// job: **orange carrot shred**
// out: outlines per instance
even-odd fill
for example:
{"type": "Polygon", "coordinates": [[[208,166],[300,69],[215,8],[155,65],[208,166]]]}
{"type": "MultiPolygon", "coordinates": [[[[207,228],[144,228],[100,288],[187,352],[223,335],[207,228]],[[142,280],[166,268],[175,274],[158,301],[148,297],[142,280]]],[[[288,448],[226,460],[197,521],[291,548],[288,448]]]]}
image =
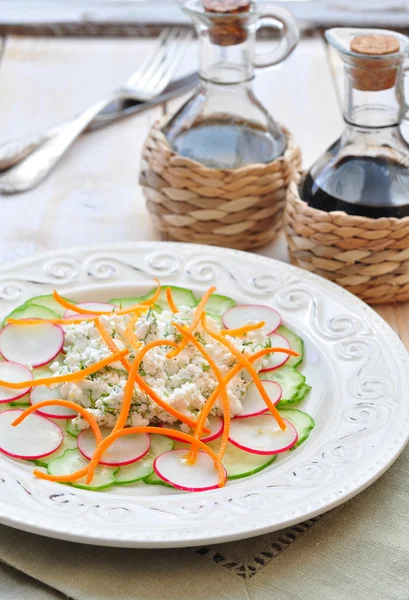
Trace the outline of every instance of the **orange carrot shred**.
{"type": "Polygon", "coordinates": [[[259,392],[278,424],[281,430],[285,430],[286,426],[284,421],[274,405],[271,401],[260,380],[257,372],[247,358],[228,340],[223,336],[211,330],[207,325],[205,319],[202,320],[204,329],[211,337],[219,342],[229,349],[229,350],[249,372],[259,392]]]}
{"type": "MultiPolygon", "coordinates": [[[[195,315],[191,325],[189,326],[189,330],[192,334],[199,323],[204,310],[206,304],[211,295],[216,291],[216,287],[212,285],[205,293],[202,297],[195,311],[195,315]]],[[[178,348],[168,353],[167,357],[172,358],[176,356],[184,349],[188,342],[186,336],[182,341],[178,348]]]]}
{"type": "Polygon", "coordinates": [[[14,383],[0,380],[0,386],[10,389],[23,389],[27,387],[34,387],[42,385],[48,385],[56,383],[64,383],[70,381],[76,381],[96,372],[106,366],[121,359],[129,353],[128,348],[111,355],[100,361],[82,370],[67,374],[53,377],[41,378],[23,382],[14,383]]]}
{"type": "Polygon", "coordinates": [[[265,325],[265,321],[261,321],[260,323],[254,324],[245,325],[241,327],[234,329],[223,329],[219,332],[223,335],[236,336],[240,336],[248,332],[260,329],[261,328],[265,325]]]}
{"type": "Polygon", "coordinates": [[[124,396],[120,414],[114,428],[115,432],[121,429],[125,426],[128,416],[132,400],[133,388],[135,383],[156,403],[162,408],[176,418],[193,428],[196,426],[196,421],[185,415],[165,402],[142,378],[138,372],[139,367],[146,353],[151,349],[158,346],[172,346],[177,347],[176,343],[169,340],[156,340],[148,344],[141,349],[136,356],[132,364],[127,383],[125,387],[124,396]]]}
{"type": "MultiPolygon", "coordinates": [[[[218,385],[213,391],[202,408],[194,433],[195,436],[200,436],[200,431],[203,431],[203,426],[213,407],[220,393],[220,389],[218,385]]],[[[265,348],[248,357],[249,362],[253,363],[260,358],[274,352],[284,352],[294,356],[299,356],[299,354],[292,350],[277,347],[275,348],[265,348]]],[[[224,379],[226,384],[243,369],[243,365],[239,362],[227,373],[224,379]]]]}
{"type": "Polygon", "coordinates": [[[53,482],[63,483],[67,483],[71,482],[76,481],[87,475],[89,470],[89,466],[87,466],[70,474],[57,476],[53,475],[40,471],[36,469],[33,471],[33,475],[40,479],[42,479],[53,482]]]}
{"type": "Polygon", "coordinates": [[[90,413],[82,406],[74,402],[61,399],[53,399],[40,402],[31,406],[23,411],[18,418],[13,421],[12,426],[17,426],[30,414],[42,408],[50,406],[62,406],[73,410],[79,413],[88,423],[94,434],[97,444],[102,440],[102,435],[100,429],[94,416],[90,413]]]}
{"type": "MultiPolygon", "coordinates": [[[[224,425],[221,444],[218,455],[220,459],[223,457],[227,446],[230,427],[230,422],[231,416],[230,405],[227,394],[227,391],[223,375],[215,362],[208,353],[203,346],[187,328],[182,327],[176,323],[171,324],[196,347],[211,367],[218,381],[219,385],[223,407],[224,425]]],[[[196,441],[192,446],[192,450],[187,461],[192,464],[195,460],[197,454],[198,446],[196,441]]],[[[194,438],[199,439],[202,432],[200,431],[194,433],[194,438]]]]}
{"type": "Polygon", "coordinates": [[[7,321],[9,324],[20,325],[35,325],[39,324],[48,323],[63,325],[80,324],[85,322],[96,321],[99,317],[85,316],[77,318],[65,318],[50,319],[36,318],[18,319],[8,318],[7,321]]]}
{"type": "Polygon", "coordinates": [[[186,442],[196,442],[202,450],[206,452],[212,459],[219,474],[219,487],[222,487],[226,481],[226,472],[219,458],[207,445],[199,440],[195,440],[190,434],[162,427],[148,426],[142,426],[140,427],[133,427],[114,432],[105,438],[98,446],[90,462],[87,478],[87,483],[91,482],[96,468],[103,454],[111,444],[119,438],[126,435],[133,435],[141,433],[152,433],[177,438],[186,442]]]}
{"type": "Polygon", "coordinates": [[[121,315],[128,314],[139,308],[154,304],[159,296],[161,288],[159,281],[155,279],[158,285],[157,289],[151,298],[143,301],[136,305],[128,307],[124,309],[116,310],[114,306],[112,311],[98,311],[85,309],[66,300],[60,296],[56,290],[53,291],[53,297],[60,305],[69,310],[71,310],[79,314],[99,316],[115,314],[116,315],[121,315]]]}
{"type": "Polygon", "coordinates": [[[125,337],[127,338],[128,342],[134,350],[138,351],[143,343],[138,340],[134,331],[134,327],[137,320],[139,319],[140,315],[139,310],[131,317],[127,325],[125,332],[125,337]]]}
{"type": "Polygon", "coordinates": [[[179,308],[176,305],[173,299],[172,292],[170,288],[168,286],[166,289],[166,296],[168,304],[174,314],[178,312],[179,312],[179,308]]]}
{"type": "MultiPolygon", "coordinates": [[[[119,350],[113,339],[108,332],[102,323],[99,320],[94,323],[99,332],[103,340],[110,350],[114,353],[118,352],[119,350]]],[[[120,361],[124,368],[129,371],[131,367],[131,365],[128,359],[123,356],[120,361]]]]}

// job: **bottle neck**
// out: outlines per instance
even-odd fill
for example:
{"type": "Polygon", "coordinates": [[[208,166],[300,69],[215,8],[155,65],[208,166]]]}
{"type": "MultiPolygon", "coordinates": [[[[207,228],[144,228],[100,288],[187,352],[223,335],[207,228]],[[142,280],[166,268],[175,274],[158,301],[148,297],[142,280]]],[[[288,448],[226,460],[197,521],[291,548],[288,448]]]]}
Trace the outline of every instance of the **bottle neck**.
{"type": "Polygon", "coordinates": [[[353,82],[353,78],[350,67],[345,67],[345,74],[344,118],[349,125],[366,129],[378,129],[399,126],[404,116],[406,109],[402,84],[402,78],[398,75],[396,78],[396,84],[388,89],[377,91],[363,91],[354,87],[353,82]]]}
{"type": "Polygon", "coordinates": [[[200,45],[200,62],[199,75],[204,81],[219,84],[239,84],[251,80],[254,76],[253,58],[255,38],[255,32],[248,29],[246,31],[246,37],[242,42],[231,45],[223,46],[214,43],[206,30],[199,33],[200,45]]]}

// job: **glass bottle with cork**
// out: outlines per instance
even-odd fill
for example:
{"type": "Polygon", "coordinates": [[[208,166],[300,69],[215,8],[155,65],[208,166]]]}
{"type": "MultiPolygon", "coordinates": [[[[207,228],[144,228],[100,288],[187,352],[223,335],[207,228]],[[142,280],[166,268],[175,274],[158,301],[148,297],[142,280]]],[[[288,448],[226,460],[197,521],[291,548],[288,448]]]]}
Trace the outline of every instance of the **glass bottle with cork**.
{"type": "Polygon", "coordinates": [[[200,87],[164,128],[164,132],[171,146],[178,154],[195,160],[211,168],[222,169],[235,169],[249,164],[268,163],[282,155],[286,147],[286,135],[257,99],[252,91],[251,82],[254,76],[254,68],[271,66],[282,62],[295,48],[299,34],[296,22],[288,11],[267,3],[260,6],[245,0],[190,0],[182,7],[194,22],[200,42],[200,87]],[[262,26],[277,28],[286,33],[271,52],[260,54],[255,53],[256,31],[262,26]]]}
{"type": "Polygon", "coordinates": [[[318,159],[305,176],[300,187],[300,196],[311,207],[328,212],[343,211],[351,215],[374,218],[389,217],[401,218],[409,215],[409,146],[401,134],[400,126],[407,110],[403,86],[403,64],[409,50],[408,37],[388,30],[361,30],[349,28],[334,28],[326,32],[326,39],[339,53],[344,64],[345,84],[344,111],[345,128],[340,138],[318,159]]]}

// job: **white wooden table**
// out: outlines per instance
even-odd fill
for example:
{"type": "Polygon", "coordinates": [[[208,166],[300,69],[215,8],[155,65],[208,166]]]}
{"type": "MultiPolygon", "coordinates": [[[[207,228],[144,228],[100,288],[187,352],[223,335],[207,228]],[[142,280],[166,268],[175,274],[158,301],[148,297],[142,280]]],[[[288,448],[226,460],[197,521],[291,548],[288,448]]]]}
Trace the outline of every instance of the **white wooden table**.
{"type": "MultiPolygon", "coordinates": [[[[138,182],[139,160],[142,144],[152,122],[166,110],[174,110],[184,99],[178,99],[166,107],[157,108],[82,137],[65,157],[46,182],[35,190],[21,195],[0,197],[0,261],[11,260],[45,250],[80,245],[123,241],[160,239],[150,220],[138,182]]],[[[148,39],[74,39],[9,37],[3,41],[0,68],[0,142],[51,125],[83,109],[121,83],[134,71],[154,42],[148,39]]],[[[340,105],[340,66],[319,35],[301,41],[294,53],[282,68],[260,72],[255,81],[255,91],[260,99],[276,118],[287,125],[295,135],[303,151],[305,168],[309,166],[339,135],[343,126],[340,105]]],[[[399,334],[409,349],[409,304],[396,306],[381,306],[376,309],[399,334]]],[[[283,238],[257,252],[287,261],[286,247],[283,238]]],[[[190,52],[182,68],[187,72],[196,67],[194,53],[190,52]]]]}

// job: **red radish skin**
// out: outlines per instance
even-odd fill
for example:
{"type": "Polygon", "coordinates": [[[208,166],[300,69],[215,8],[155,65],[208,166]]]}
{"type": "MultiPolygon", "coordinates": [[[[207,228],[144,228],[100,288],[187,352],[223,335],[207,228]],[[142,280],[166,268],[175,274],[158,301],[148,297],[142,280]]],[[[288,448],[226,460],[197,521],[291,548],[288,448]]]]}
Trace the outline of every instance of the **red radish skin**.
{"type": "MultiPolygon", "coordinates": [[[[231,432],[228,440],[235,446],[245,451],[256,454],[265,455],[270,455],[283,453],[293,447],[298,442],[298,433],[295,427],[288,421],[284,419],[287,428],[283,431],[276,427],[275,426],[273,435],[283,437],[285,441],[283,446],[268,450],[262,450],[245,444],[242,439],[238,441],[237,437],[245,437],[244,435],[239,436],[234,430],[234,423],[235,419],[232,420],[231,432]],[[287,433],[287,435],[282,435],[287,433]]],[[[267,420],[272,419],[273,421],[272,425],[277,425],[275,420],[272,415],[263,414],[259,416],[246,419],[236,420],[248,425],[251,423],[251,419],[258,419],[257,424],[255,421],[251,424],[254,428],[259,427],[260,429],[259,421],[260,419],[267,420]]]]}
{"type": "MultiPolygon", "coordinates": [[[[210,469],[210,473],[204,473],[204,479],[213,479],[213,470],[214,472],[214,484],[213,482],[203,486],[195,487],[173,481],[171,477],[163,472],[165,470],[167,471],[176,468],[165,464],[165,469],[162,463],[170,457],[175,458],[175,465],[177,470],[183,458],[187,456],[187,450],[181,449],[177,449],[175,450],[171,450],[162,454],[155,459],[153,466],[155,473],[164,481],[173,487],[180,490],[194,492],[206,491],[219,488],[220,487],[218,483],[219,474],[215,468],[213,460],[203,451],[199,451],[197,455],[196,463],[192,465],[186,464],[186,469],[191,469],[198,468],[203,469],[203,465],[210,469]]],[[[188,471],[184,476],[187,480],[192,472],[191,470],[189,474],[188,471]]],[[[225,482],[227,479],[227,473],[225,470],[225,482]]]]}
{"type": "MultiPolygon", "coordinates": [[[[78,306],[88,310],[105,311],[109,312],[110,311],[114,312],[117,306],[112,304],[102,302],[94,301],[89,301],[85,302],[78,303],[78,306]]],[[[82,313],[77,313],[71,310],[66,310],[63,315],[63,318],[86,317],[86,316],[93,317],[99,316],[97,314],[92,314],[86,315],[82,313]]]]}
{"type": "MultiPolygon", "coordinates": [[[[287,338],[286,338],[280,334],[274,333],[268,336],[272,338],[272,347],[291,348],[291,346],[287,338]]],[[[273,366],[264,368],[259,372],[263,373],[272,371],[282,366],[290,359],[290,355],[282,353],[277,353],[282,355],[282,360],[278,363],[273,366]]],[[[274,359],[274,353],[270,356],[274,359]]]]}
{"type": "MultiPolygon", "coordinates": [[[[224,422],[222,418],[218,416],[209,416],[209,424],[208,426],[212,432],[207,435],[206,434],[202,437],[199,439],[205,443],[213,441],[222,435],[224,428],[224,422]],[[212,426],[212,421],[213,421],[216,426],[212,426]]],[[[170,435],[169,438],[182,443],[189,443],[177,438],[173,438],[172,439],[170,435]]],[[[166,423],[161,424],[161,426],[169,428],[173,428],[173,426],[166,423]]],[[[176,430],[180,431],[179,427],[175,426],[176,430]]]]}
{"type": "Polygon", "coordinates": [[[10,424],[24,411],[19,409],[11,409],[0,413],[0,452],[10,457],[25,460],[35,460],[43,458],[57,451],[60,447],[63,441],[64,437],[62,430],[58,425],[49,419],[40,415],[36,414],[29,415],[21,424],[14,427],[10,424]],[[39,436],[43,442],[45,433],[44,426],[46,426],[51,435],[49,447],[47,450],[39,453],[29,454],[21,452],[11,451],[9,442],[9,448],[7,449],[7,441],[6,436],[10,433],[13,435],[15,429],[15,435],[19,435],[18,429],[20,426],[20,434],[24,439],[18,441],[28,449],[30,445],[30,429],[37,426],[39,430],[39,436]],[[42,424],[39,420],[43,421],[42,424]]]}
{"type": "Polygon", "coordinates": [[[244,326],[249,320],[258,321],[265,321],[266,323],[263,329],[266,335],[270,335],[274,333],[282,323],[281,315],[273,308],[265,305],[243,304],[241,305],[237,305],[227,310],[222,317],[223,326],[227,329],[231,329],[244,326]],[[248,312],[247,319],[239,314],[244,312],[248,312]]]}
{"type": "MultiPolygon", "coordinates": [[[[33,405],[46,400],[55,399],[59,399],[61,398],[59,390],[51,390],[46,386],[36,386],[38,387],[33,387],[30,393],[30,404],[33,405]],[[44,387],[47,391],[43,390],[44,387]]],[[[36,413],[45,417],[55,419],[66,419],[64,420],[72,419],[77,416],[77,413],[65,407],[51,406],[36,411],[36,413]]]]}
{"type": "MultiPolygon", "coordinates": [[[[26,381],[34,378],[31,371],[23,365],[20,364],[13,361],[6,361],[4,362],[0,362],[0,379],[14,383],[19,382],[14,378],[10,379],[10,371],[11,369],[21,373],[21,377],[20,381],[26,381]]],[[[31,391],[31,388],[26,388],[22,390],[13,390],[0,387],[0,404],[12,402],[24,396],[31,391]]]]}
{"type": "MultiPolygon", "coordinates": [[[[31,365],[34,368],[40,367],[46,365],[56,358],[63,348],[64,340],[64,331],[59,325],[50,323],[38,324],[28,326],[15,324],[8,324],[0,331],[0,354],[6,361],[13,362],[17,362],[15,354],[19,354],[19,350],[14,349],[10,343],[10,332],[14,331],[18,335],[20,330],[23,335],[27,335],[27,342],[30,341],[29,335],[40,330],[35,328],[47,328],[49,332],[53,331],[53,335],[54,339],[50,342],[51,349],[49,355],[43,357],[39,362],[27,360],[23,362],[31,365]]],[[[16,343],[16,349],[19,345],[24,349],[24,341],[20,339],[20,343],[16,343]]],[[[22,350],[19,359],[22,360],[24,351],[22,350]]],[[[43,329],[44,335],[48,331],[43,329]]]]}
{"type": "MultiPolygon", "coordinates": [[[[261,382],[263,386],[266,390],[269,395],[270,399],[275,405],[281,400],[282,394],[282,388],[277,382],[269,380],[262,380],[261,382]],[[270,392],[273,387],[274,395],[270,392]]],[[[260,402],[264,406],[258,410],[250,412],[244,412],[235,416],[236,419],[242,419],[260,415],[268,412],[269,408],[265,405],[264,401],[256,389],[256,391],[260,398],[260,402]]],[[[249,384],[255,387],[254,382],[249,384]]]]}
{"type": "MultiPolygon", "coordinates": [[[[125,447],[124,453],[129,455],[122,460],[100,460],[99,464],[105,466],[125,466],[136,462],[144,457],[150,451],[150,438],[149,434],[136,434],[120,438],[115,441],[108,450],[104,453],[103,457],[110,453],[115,452],[115,446],[120,447],[121,445],[125,447]],[[141,448],[137,450],[135,456],[135,439],[141,443],[141,448]],[[130,459],[129,454],[132,455],[130,459]]],[[[91,460],[93,454],[96,448],[94,433],[89,429],[83,431],[79,434],[77,442],[79,451],[87,460],[91,460]]],[[[102,428],[101,432],[104,438],[111,434],[113,430],[106,428],[102,428]]]]}

